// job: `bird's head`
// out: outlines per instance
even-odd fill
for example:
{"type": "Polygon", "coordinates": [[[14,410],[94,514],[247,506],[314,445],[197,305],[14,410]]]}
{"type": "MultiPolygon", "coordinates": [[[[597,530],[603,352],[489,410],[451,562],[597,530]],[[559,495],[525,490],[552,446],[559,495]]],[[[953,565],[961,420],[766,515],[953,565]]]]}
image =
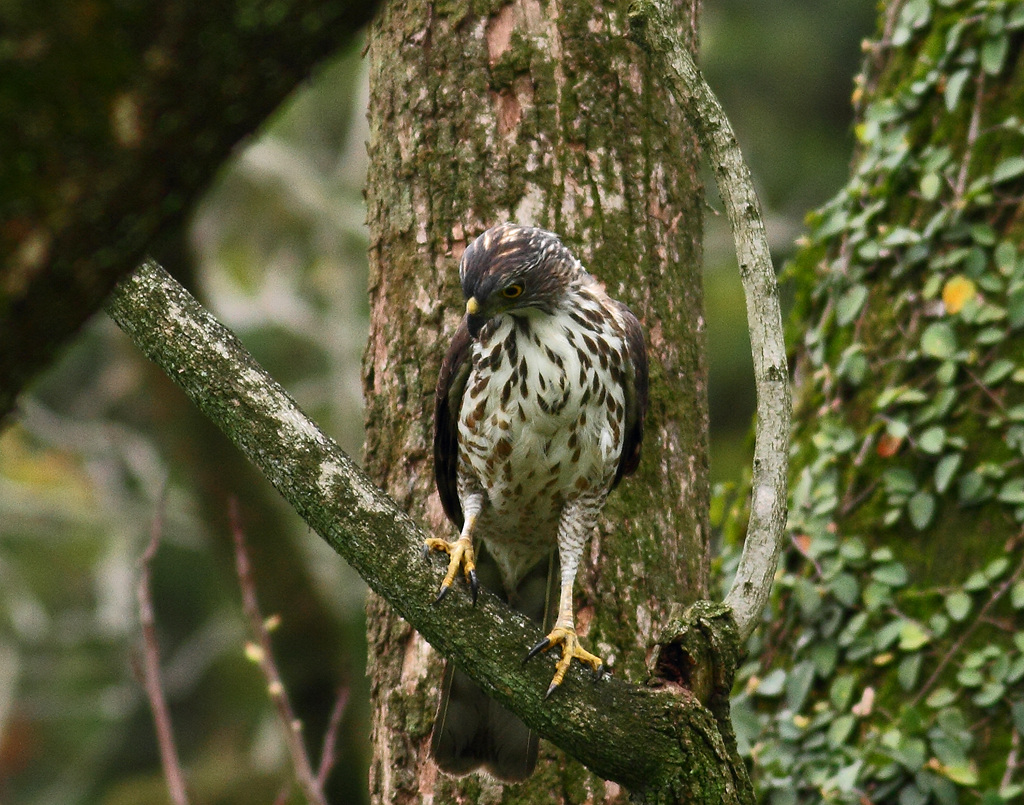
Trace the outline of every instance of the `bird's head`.
{"type": "Polygon", "coordinates": [[[532,312],[553,313],[565,295],[574,277],[583,272],[581,265],[555,234],[542,229],[506,223],[487,230],[468,246],[461,259],[459,270],[471,335],[475,338],[487,321],[503,314],[528,315],[532,312]]]}

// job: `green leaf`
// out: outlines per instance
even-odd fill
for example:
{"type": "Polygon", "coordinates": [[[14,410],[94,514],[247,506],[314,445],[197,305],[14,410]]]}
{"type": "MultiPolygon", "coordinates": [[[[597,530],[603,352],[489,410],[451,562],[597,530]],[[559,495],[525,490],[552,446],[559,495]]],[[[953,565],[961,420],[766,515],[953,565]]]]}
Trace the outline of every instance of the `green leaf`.
{"type": "Polygon", "coordinates": [[[982,69],[989,75],[996,75],[1001,71],[1006,59],[1009,43],[1008,35],[1004,34],[987,39],[982,46],[981,57],[982,69]]]}
{"type": "Polygon", "coordinates": [[[929,491],[921,490],[912,496],[909,500],[907,506],[909,518],[913,526],[920,531],[925,529],[931,522],[934,515],[936,505],[934,496],[929,491]]]}
{"type": "Polygon", "coordinates": [[[840,544],[839,549],[839,553],[842,558],[847,561],[856,563],[863,559],[867,553],[866,546],[862,539],[858,537],[850,537],[843,540],[840,544]]]}
{"type": "Polygon", "coordinates": [[[980,473],[976,471],[972,471],[961,477],[958,487],[959,502],[963,505],[970,505],[982,502],[991,496],[991,490],[980,473]]]}
{"type": "Polygon", "coordinates": [[[828,589],[837,600],[847,608],[852,608],[858,601],[860,589],[856,577],[849,573],[843,573],[839,574],[828,583],[828,589]]]}
{"type": "Polygon", "coordinates": [[[921,234],[910,227],[896,226],[884,237],[883,244],[888,247],[905,246],[915,244],[921,242],[921,234]]]}
{"type": "Polygon", "coordinates": [[[1016,178],[1024,173],[1024,157],[1017,156],[1013,156],[1002,161],[996,165],[992,172],[992,183],[996,184],[1016,178]]]}
{"type": "Polygon", "coordinates": [[[988,581],[994,581],[1004,575],[1010,566],[1010,561],[1007,557],[1003,556],[993,560],[984,568],[983,573],[988,581]]]}
{"type": "Polygon", "coordinates": [[[990,585],[984,574],[980,572],[974,572],[967,578],[963,584],[964,589],[970,592],[976,592],[985,589],[990,585]]]}
{"type": "Polygon", "coordinates": [[[928,173],[923,176],[920,181],[919,187],[921,195],[926,201],[934,201],[939,195],[941,191],[941,179],[939,175],[935,173],[928,173]]]}
{"type": "Polygon", "coordinates": [[[1024,288],[1010,294],[1008,298],[1007,309],[1008,324],[1015,329],[1024,325],[1024,288]]]}
{"type": "Polygon", "coordinates": [[[971,596],[965,592],[958,590],[948,595],[944,601],[946,610],[952,619],[958,622],[963,621],[970,612],[972,606],[973,600],[971,596]]]}
{"type": "Polygon", "coordinates": [[[1016,367],[1015,363],[1007,359],[1001,359],[994,362],[983,375],[981,379],[983,384],[990,386],[998,383],[1004,379],[1013,372],[1016,367]]]}
{"type": "Polygon", "coordinates": [[[819,677],[828,678],[833,674],[837,663],[839,650],[837,645],[832,642],[820,642],[810,648],[810,658],[813,663],[819,677]]]}
{"type": "Polygon", "coordinates": [[[830,687],[829,696],[834,707],[838,710],[845,709],[850,700],[856,680],[852,675],[845,674],[836,678],[830,687]]]}
{"type": "Polygon", "coordinates": [[[863,602],[868,611],[873,611],[890,602],[892,597],[890,586],[883,583],[872,581],[865,586],[862,593],[863,602]]]}
{"type": "Polygon", "coordinates": [[[957,348],[957,341],[951,326],[944,322],[934,322],[927,327],[921,337],[921,350],[927,356],[943,360],[951,358],[955,355],[957,348]]]}
{"type": "Polygon", "coordinates": [[[758,685],[757,692],[760,695],[772,697],[779,695],[782,691],[786,681],[786,672],[782,669],[775,669],[762,679],[758,685]]]}
{"type": "Polygon", "coordinates": [[[915,784],[911,782],[902,787],[900,790],[898,799],[899,805],[927,805],[929,798],[929,794],[923,791],[915,784]]]}
{"type": "Polygon", "coordinates": [[[915,688],[919,675],[923,657],[921,653],[914,653],[902,659],[898,667],[897,676],[900,685],[903,690],[909,691],[915,688]]]}
{"type": "Polygon", "coordinates": [[[787,706],[794,711],[799,711],[806,698],[814,679],[815,672],[814,663],[805,660],[793,667],[787,677],[785,688],[787,706]]]}
{"type": "Polygon", "coordinates": [[[997,683],[990,683],[983,686],[972,698],[973,703],[980,707],[989,707],[998,702],[1003,698],[1006,692],[1005,684],[997,683]]]}
{"type": "Polygon", "coordinates": [[[848,794],[854,790],[860,770],[863,764],[863,760],[858,760],[852,764],[843,768],[827,782],[844,794],[848,794]]]}
{"type": "Polygon", "coordinates": [[[1018,250],[1016,244],[1010,240],[1003,240],[996,246],[993,256],[996,265],[999,271],[1005,276],[1011,276],[1016,265],[1017,255],[1018,250]]]}
{"type": "Polygon", "coordinates": [[[997,495],[997,499],[1001,502],[1016,505],[1024,503],[1024,478],[1014,478],[1007,481],[1002,487],[997,495]]]}
{"type": "Polygon", "coordinates": [[[919,738],[908,738],[902,739],[892,753],[893,757],[905,767],[912,772],[919,770],[924,765],[926,758],[926,747],[924,741],[919,738]]]}
{"type": "Polygon", "coordinates": [[[925,700],[927,706],[934,709],[940,709],[946,707],[955,701],[956,695],[953,691],[945,687],[936,688],[925,700]]]}
{"type": "Polygon", "coordinates": [[[954,764],[940,768],[942,772],[949,779],[955,783],[964,786],[973,786],[977,785],[978,779],[977,771],[969,764],[954,764]]]}
{"type": "Polygon", "coordinates": [[[947,111],[952,112],[958,105],[961,93],[970,75],[969,68],[963,68],[953,73],[947,80],[944,95],[944,100],[947,111]]]}
{"type": "Polygon", "coordinates": [[[1012,661],[1006,675],[1005,680],[1006,684],[1014,685],[1024,678],[1024,656],[1018,655],[1016,659],[1012,661]]]}
{"type": "MultiPolygon", "coordinates": [[[[990,247],[995,245],[997,238],[996,230],[988,223],[975,223],[970,228],[970,235],[973,241],[980,246],[990,247]]],[[[988,261],[988,255],[982,248],[974,248],[969,252],[965,268],[971,275],[980,275],[986,268],[988,261]]]]}
{"type": "Polygon", "coordinates": [[[917,490],[917,481],[913,474],[909,470],[902,468],[891,468],[884,472],[882,478],[886,491],[890,495],[908,496],[917,490]]]}
{"type": "Polygon", "coordinates": [[[839,299],[836,306],[836,318],[838,326],[845,326],[853,322],[859,313],[868,295],[867,285],[859,284],[848,288],[839,299]]]}
{"type": "Polygon", "coordinates": [[[836,749],[843,745],[847,740],[853,730],[856,723],[855,717],[849,714],[845,714],[833,720],[830,724],[827,733],[827,737],[828,743],[831,748],[836,749]]]}
{"type": "Polygon", "coordinates": [[[943,457],[936,466],[934,474],[934,480],[936,491],[942,494],[947,490],[962,460],[962,455],[958,453],[952,453],[943,457]]]}
{"type": "Polygon", "coordinates": [[[982,673],[976,669],[970,668],[962,668],[957,674],[956,678],[958,683],[964,687],[980,687],[984,681],[982,673]]]}
{"type": "Polygon", "coordinates": [[[891,587],[897,587],[905,585],[909,579],[906,569],[901,563],[895,562],[890,562],[874,569],[871,575],[874,580],[884,585],[891,587]]]}
{"type": "Polygon", "coordinates": [[[877,630],[874,637],[874,642],[875,646],[878,651],[884,651],[899,639],[902,629],[903,623],[898,620],[894,620],[877,630]]]}
{"type": "Polygon", "coordinates": [[[1013,586],[1011,590],[1011,604],[1014,609],[1020,609],[1024,608],[1024,581],[1018,581],[1013,586]]]}
{"type": "Polygon", "coordinates": [[[926,453],[934,455],[939,453],[944,445],[946,436],[945,429],[940,426],[936,425],[928,428],[920,434],[917,440],[917,445],[919,449],[926,453]]]}
{"type": "MultiPolygon", "coordinates": [[[[893,438],[900,440],[906,438],[910,430],[910,426],[906,420],[899,417],[895,417],[886,422],[886,434],[893,438]]],[[[912,478],[912,474],[907,473],[912,478]]]]}
{"type": "Polygon", "coordinates": [[[912,621],[905,621],[900,628],[899,643],[899,648],[904,651],[916,651],[928,643],[931,639],[929,634],[918,624],[912,621]]]}

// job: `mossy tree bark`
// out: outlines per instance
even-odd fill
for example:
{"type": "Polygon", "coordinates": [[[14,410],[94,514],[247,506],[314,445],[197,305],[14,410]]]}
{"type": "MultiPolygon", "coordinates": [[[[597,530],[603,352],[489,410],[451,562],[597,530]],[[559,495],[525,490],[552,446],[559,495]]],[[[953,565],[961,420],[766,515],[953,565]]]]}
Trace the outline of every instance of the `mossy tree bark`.
{"type": "MultiPolygon", "coordinates": [[[[441,359],[462,311],[455,266],[467,242],[489,226],[509,219],[554,229],[616,296],[631,305],[646,326],[652,361],[652,400],[641,470],[614,493],[578,578],[577,613],[587,644],[611,662],[618,677],[642,682],[647,652],[670,604],[705,597],[708,568],[706,410],[700,266],[700,189],[694,172],[695,146],[682,114],[627,34],[627,2],[567,4],[529,2],[436,4],[416,2],[386,5],[371,32],[371,162],[368,194],[370,235],[372,331],[364,368],[368,407],[365,464],[373,479],[438,535],[452,535],[433,488],[431,455],[433,389],[441,359]]],[[[419,636],[377,596],[368,603],[375,748],[370,789],[375,802],[437,801],[619,801],[623,795],[549,747],[532,781],[497,793],[496,782],[474,775],[458,781],[438,774],[427,753],[442,663],[419,636]]],[[[676,24],[694,36],[695,4],[679,3],[676,24]]],[[[559,695],[571,696],[575,679],[559,695]]]]}
{"type": "Polygon", "coordinates": [[[747,687],[776,709],[775,695],[786,695],[787,713],[762,712],[759,744],[765,785],[786,788],[784,801],[813,801],[828,789],[837,801],[922,802],[961,800],[1013,801],[1024,793],[1021,746],[1024,727],[1024,563],[1024,378],[1019,357],[1024,353],[1024,130],[1019,119],[1024,91],[1024,10],[1010,3],[887,3],[855,92],[859,144],[849,185],[811,219],[811,234],[789,271],[798,292],[790,344],[798,344],[791,519],[793,541],[779,586],[782,591],[763,649],[763,667],[748,669],[747,687]]]}

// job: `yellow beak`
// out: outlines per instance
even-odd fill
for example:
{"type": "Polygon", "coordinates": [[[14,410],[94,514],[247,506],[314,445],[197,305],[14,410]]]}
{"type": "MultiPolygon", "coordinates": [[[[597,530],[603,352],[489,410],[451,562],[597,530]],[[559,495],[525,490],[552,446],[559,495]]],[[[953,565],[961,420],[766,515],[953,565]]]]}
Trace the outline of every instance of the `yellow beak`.
{"type": "Polygon", "coordinates": [[[476,315],[480,309],[480,306],[478,302],[475,297],[471,297],[467,302],[466,306],[466,310],[467,314],[472,315],[476,315]]]}

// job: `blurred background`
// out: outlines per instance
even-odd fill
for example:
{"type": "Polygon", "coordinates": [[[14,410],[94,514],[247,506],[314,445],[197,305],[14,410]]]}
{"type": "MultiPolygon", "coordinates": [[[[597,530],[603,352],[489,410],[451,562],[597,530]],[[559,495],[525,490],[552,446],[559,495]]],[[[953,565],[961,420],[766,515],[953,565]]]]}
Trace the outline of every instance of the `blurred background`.
{"type": "MultiPolygon", "coordinates": [[[[153,587],[166,691],[182,760],[197,803],[272,802],[290,776],[287,754],[259,672],[243,651],[249,635],[242,615],[227,513],[229,498],[238,499],[263,611],[282,618],[273,636],[281,671],[313,748],[314,763],[337,690],[349,693],[328,798],[338,803],[365,803],[369,737],[362,582],[283,504],[276,493],[104,316],[97,316],[53,369],[22,398],[19,417],[0,437],[0,804],[166,803],[152,719],[139,682],[140,646],[135,592],[139,561],[157,517],[164,537],[153,567],[153,587]]],[[[346,451],[358,458],[362,441],[360,365],[367,324],[364,212],[366,66],[355,47],[324,66],[224,168],[185,231],[159,247],[157,256],[199,296],[346,451]]],[[[701,65],[730,117],[758,184],[778,267],[791,252],[805,215],[842,186],[852,147],[850,98],[862,40],[872,32],[876,6],[867,0],[834,0],[824,12],[818,0],[707,0],[703,10],[701,65]]],[[[745,316],[730,234],[709,189],[705,275],[710,367],[713,482],[730,483],[747,471],[753,394],[745,316]]]]}

